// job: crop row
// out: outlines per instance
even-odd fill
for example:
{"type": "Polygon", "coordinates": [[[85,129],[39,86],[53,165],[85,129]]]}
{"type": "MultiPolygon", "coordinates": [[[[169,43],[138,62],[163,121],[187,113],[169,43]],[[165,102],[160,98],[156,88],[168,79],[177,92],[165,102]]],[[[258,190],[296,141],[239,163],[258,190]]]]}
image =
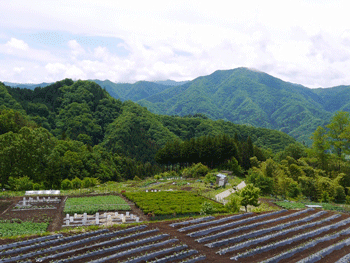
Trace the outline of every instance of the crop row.
{"type": "MultiPolygon", "coordinates": [[[[82,250],[89,249],[89,250],[97,248],[103,246],[107,245],[111,245],[114,243],[121,242],[131,238],[139,237],[139,236],[151,234],[156,232],[160,230],[157,229],[151,229],[153,230],[141,231],[143,232],[138,232],[121,237],[116,238],[95,244],[75,249],[73,249],[66,251],[43,257],[37,260],[37,261],[41,262],[47,259],[52,259],[64,256],[70,254],[74,253],[75,254],[82,250]]],[[[112,235],[109,236],[105,236],[104,238],[108,237],[112,237],[112,235]]],[[[118,234],[122,233],[117,231],[117,233],[118,234]]],[[[129,232],[133,229],[131,227],[131,229],[129,232]]],[[[114,237],[116,235],[114,234],[113,234],[114,237]]],[[[116,232],[112,232],[112,233],[116,233],[116,232]]]]}
{"type": "Polygon", "coordinates": [[[243,253],[231,258],[231,259],[236,260],[240,258],[255,255],[264,252],[269,251],[278,247],[288,245],[286,244],[291,244],[300,240],[308,239],[332,229],[336,229],[340,227],[350,223],[350,218],[341,221],[312,231],[294,236],[291,238],[285,239],[281,241],[271,244],[260,247],[250,250],[247,252],[243,253]]]}
{"type": "Polygon", "coordinates": [[[175,227],[185,225],[196,223],[201,223],[199,222],[207,221],[213,219],[214,219],[216,218],[212,216],[208,216],[206,217],[202,217],[195,219],[187,221],[177,222],[179,223],[174,223],[170,224],[171,227],[175,227]]]}
{"type": "Polygon", "coordinates": [[[130,210],[130,207],[124,199],[118,196],[112,195],[107,196],[100,196],[84,197],[68,198],[66,202],[65,201],[64,213],[72,214],[77,213],[81,214],[82,213],[93,214],[100,211],[107,211],[130,210]]]}
{"type": "Polygon", "coordinates": [[[154,263],[161,263],[177,261],[184,259],[189,263],[195,262],[205,259],[203,255],[195,257],[193,256],[199,252],[190,248],[185,244],[176,244],[179,240],[175,238],[171,238],[167,233],[157,235],[158,229],[153,229],[145,230],[146,225],[141,225],[111,232],[106,229],[79,234],[66,237],[57,236],[52,240],[47,240],[35,238],[21,243],[17,242],[12,245],[4,246],[1,254],[4,256],[12,255],[12,257],[1,257],[0,263],[17,262],[27,263],[35,261],[40,262],[49,261],[53,263],[62,263],[82,261],[87,262],[100,262],[113,261],[133,263],[154,260],[154,263]],[[56,245],[57,241],[61,243],[56,245]],[[23,245],[17,248],[15,246],[23,245]]]}
{"type": "Polygon", "coordinates": [[[246,214],[242,214],[226,217],[219,219],[206,222],[200,223],[193,225],[185,227],[178,229],[179,232],[182,232],[190,230],[197,228],[199,228],[207,226],[214,224],[217,224],[225,222],[230,220],[234,220],[251,215],[253,215],[253,213],[244,213],[246,214]]]}
{"type": "MultiPolygon", "coordinates": [[[[342,249],[343,247],[348,246],[350,245],[350,238],[349,238],[345,240],[344,240],[326,248],[304,259],[297,262],[298,263],[312,263],[321,260],[322,258],[336,250],[342,249]]],[[[346,262],[348,262],[347,260],[346,262]]]]}
{"type": "Polygon", "coordinates": [[[288,229],[284,230],[268,235],[266,235],[262,237],[254,239],[252,239],[248,241],[236,244],[234,246],[223,249],[218,252],[220,254],[225,254],[225,253],[234,251],[264,242],[265,242],[273,238],[280,237],[285,235],[289,233],[296,232],[301,230],[305,230],[312,227],[319,225],[331,220],[335,219],[339,215],[333,215],[329,217],[318,221],[288,229]]]}
{"type": "Polygon", "coordinates": [[[128,247],[135,246],[136,246],[147,243],[157,241],[170,236],[167,234],[163,234],[161,235],[153,236],[146,238],[121,244],[119,245],[109,247],[105,247],[97,249],[93,251],[88,250],[86,253],[80,255],[76,255],[71,257],[67,259],[55,261],[56,262],[63,262],[67,263],[68,262],[72,262],[90,257],[108,253],[111,252],[117,251],[128,247]]]}
{"type": "MultiPolygon", "coordinates": [[[[289,222],[267,228],[265,228],[258,230],[254,230],[250,232],[230,238],[221,240],[207,244],[205,245],[211,248],[213,247],[217,247],[233,243],[239,242],[243,240],[252,238],[256,237],[275,231],[282,230],[293,225],[310,221],[322,215],[327,212],[321,211],[317,213],[306,217],[305,218],[293,220],[289,222]]],[[[259,223],[268,224],[268,221],[274,222],[272,219],[264,222],[259,222],[251,225],[245,226],[222,232],[209,236],[204,237],[200,239],[197,239],[197,242],[204,242],[223,237],[246,229],[253,228],[259,223]]],[[[336,217],[338,216],[333,216],[336,217]]]]}
{"type": "Polygon", "coordinates": [[[320,243],[334,239],[335,239],[343,235],[349,235],[350,233],[350,229],[346,229],[338,232],[334,234],[328,235],[324,237],[318,238],[314,240],[312,240],[290,250],[277,255],[271,258],[264,261],[262,262],[265,263],[276,263],[282,260],[289,258],[298,253],[300,253],[313,247],[320,243]]]}
{"type": "Polygon", "coordinates": [[[237,225],[243,224],[256,220],[271,216],[277,215],[281,213],[288,211],[286,210],[281,210],[275,212],[263,214],[261,215],[252,217],[229,223],[213,227],[202,230],[201,230],[187,234],[188,236],[193,237],[203,236],[213,232],[228,228],[233,227],[237,225]]]}

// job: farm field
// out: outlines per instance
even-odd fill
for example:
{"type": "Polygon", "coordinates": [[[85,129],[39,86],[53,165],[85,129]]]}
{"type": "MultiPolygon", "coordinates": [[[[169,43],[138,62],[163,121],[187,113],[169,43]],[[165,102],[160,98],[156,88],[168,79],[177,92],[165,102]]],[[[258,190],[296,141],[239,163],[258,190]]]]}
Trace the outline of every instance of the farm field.
{"type": "Polygon", "coordinates": [[[193,219],[166,221],[152,223],[146,222],[126,227],[115,226],[111,228],[78,233],[62,233],[61,238],[54,237],[46,241],[37,241],[34,237],[29,239],[34,241],[21,244],[16,242],[24,240],[20,238],[16,240],[0,239],[1,262],[15,262],[19,260],[26,260],[25,262],[146,262],[198,262],[209,262],[214,261],[222,263],[228,262],[336,262],[350,252],[350,230],[350,219],[349,215],[314,209],[304,209],[302,210],[281,210],[259,214],[251,213],[211,217],[207,216],[193,219]],[[315,255],[319,257],[319,261],[309,258],[310,261],[301,260],[315,255]]]}
{"type": "Polygon", "coordinates": [[[144,191],[140,192],[126,192],[122,194],[137,205],[145,214],[152,213],[157,216],[177,214],[181,215],[186,214],[199,214],[201,209],[202,202],[208,202],[212,204],[214,209],[216,213],[226,212],[225,207],[220,203],[215,202],[206,198],[187,191],[171,191],[151,192],[147,192],[144,191]]]}
{"type": "Polygon", "coordinates": [[[81,213],[93,214],[100,211],[121,211],[125,210],[126,211],[131,209],[130,207],[124,199],[118,196],[112,195],[107,195],[105,196],[101,196],[79,197],[71,197],[67,199],[64,209],[64,213],[69,214],[78,213],[83,214],[81,213]]]}

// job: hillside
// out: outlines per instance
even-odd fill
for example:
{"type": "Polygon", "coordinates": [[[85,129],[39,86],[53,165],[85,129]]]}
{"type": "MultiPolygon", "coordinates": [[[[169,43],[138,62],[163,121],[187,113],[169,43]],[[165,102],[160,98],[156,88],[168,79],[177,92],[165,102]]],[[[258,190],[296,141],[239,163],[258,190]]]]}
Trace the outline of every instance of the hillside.
{"type": "MultiPolygon", "coordinates": [[[[265,73],[245,68],[237,68],[232,70],[219,70],[207,76],[199,77],[191,81],[176,82],[171,80],[154,82],[140,81],[133,84],[127,83],[115,83],[108,80],[92,80],[104,89],[113,97],[122,101],[131,100],[145,107],[150,111],[157,114],[186,116],[201,113],[214,120],[221,119],[239,124],[243,124],[283,131],[301,142],[305,142],[310,145],[310,137],[313,131],[319,126],[325,126],[336,111],[350,111],[350,86],[341,86],[329,88],[310,89],[303,86],[283,81],[265,73]]],[[[47,83],[37,84],[23,84],[9,83],[12,87],[17,86],[24,88],[34,89],[34,87],[48,85],[47,83]]]]}
{"type": "MultiPolygon", "coordinates": [[[[313,90],[302,86],[282,81],[265,73],[254,71],[244,68],[240,68],[232,70],[217,71],[208,76],[200,77],[179,87],[172,87],[162,92],[139,101],[140,105],[147,107],[150,111],[161,114],[184,116],[188,114],[203,113],[213,119],[222,119],[231,121],[235,123],[245,124],[279,130],[283,131],[299,140],[308,142],[312,132],[320,125],[324,125],[338,108],[333,107],[337,100],[337,95],[333,100],[329,100],[329,96],[324,95],[324,91],[313,90]]],[[[327,91],[332,93],[339,89],[335,88],[327,91]]]]}
{"type": "Polygon", "coordinates": [[[0,86],[3,91],[0,105],[13,109],[20,110],[28,115],[29,119],[39,124],[57,137],[68,136],[72,139],[93,145],[101,144],[111,150],[120,152],[144,161],[151,161],[156,151],[168,141],[177,138],[182,140],[205,135],[216,135],[225,133],[232,136],[236,134],[245,140],[249,136],[260,146],[278,151],[283,149],[287,145],[294,142],[292,138],[283,133],[277,131],[244,126],[222,121],[215,121],[199,117],[170,117],[154,114],[134,102],[117,100],[111,97],[108,92],[92,81],[75,81],[66,79],[42,88],[37,88],[33,90],[0,86]],[[145,147],[141,157],[137,154],[145,147]]]}

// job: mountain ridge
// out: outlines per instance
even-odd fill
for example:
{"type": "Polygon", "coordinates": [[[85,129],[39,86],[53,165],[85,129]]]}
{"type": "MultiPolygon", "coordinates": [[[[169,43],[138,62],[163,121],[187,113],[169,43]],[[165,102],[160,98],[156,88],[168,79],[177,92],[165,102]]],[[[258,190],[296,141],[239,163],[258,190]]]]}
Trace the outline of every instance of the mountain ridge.
{"type": "Polygon", "coordinates": [[[133,84],[127,83],[115,83],[108,80],[92,80],[102,87],[113,97],[122,101],[131,100],[147,108],[152,112],[157,114],[186,116],[202,113],[214,120],[222,119],[239,124],[243,124],[283,131],[302,142],[311,143],[310,136],[317,126],[324,126],[337,110],[350,111],[350,95],[350,87],[346,85],[326,88],[311,89],[299,84],[283,81],[264,72],[242,67],[228,70],[218,70],[207,76],[200,76],[183,84],[172,81],[159,82],[139,81],[133,84]],[[167,85],[170,83],[175,83],[181,85],[167,85]]]}

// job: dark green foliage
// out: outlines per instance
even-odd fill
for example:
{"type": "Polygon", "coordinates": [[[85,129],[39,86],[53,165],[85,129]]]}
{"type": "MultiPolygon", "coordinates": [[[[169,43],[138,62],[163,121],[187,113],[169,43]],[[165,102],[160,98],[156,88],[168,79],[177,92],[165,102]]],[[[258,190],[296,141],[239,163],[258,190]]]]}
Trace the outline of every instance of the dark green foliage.
{"type": "Polygon", "coordinates": [[[252,184],[256,187],[257,187],[261,190],[261,194],[264,195],[272,194],[273,192],[273,179],[269,177],[263,175],[259,170],[255,169],[250,169],[246,179],[246,182],[252,184]]]}
{"type": "Polygon", "coordinates": [[[346,200],[346,196],[344,188],[341,186],[339,185],[335,187],[334,192],[334,201],[338,203],[344,203],[346,200]]]}
{"type": "MultiPolygon", "coordinates": [[[[265,160],[265,152],[256,146],[263,146],[277,152],[290,143],[295,142],[292,138],[281,132],[238,125],[222,120],[214,121],[207,118],[203,113],[182,117],[163,116],[152,114],[144,108],[130,101],[122,102],[113,98],[103,89],[92,81],[74,81],[66,79],[44,87],[38,87],[33,90],[7,87],[0,83],[0,172],[1,182],[7,182],[9,177],[18,178],[26,176],[40,187],[50,189],[60,189],[62,180],[83,180],[83,178],[96,178],[102,182],[113,180],[132,179],[136,176],[141,179],[162,172],[164,168],[155,163],[154,156],[161,147],[168,147],[170,156],[163,157],[164,163],[177,171],[179,167],[201,162],[211,167],[223,164],[233,168],[239,173],[242,172],[239,165],[242,159],[238,148],[245,149],[241,142],[251,141],[246,148],[250,155],[252,150],[259,161],[265,160]],[[183,151],[179,151],[179,146],[186,146],[183,151]],[[236,134],[239,140],[231,140],[236,134]]],[[[138,96],[136,88],[133,96],[138,96]]],[[[164,89],[159,85],[160,90],[164,89]]]]}
{"type": "Polygon", "coordinates": [[[312,90],[302,86],[286,82],[268,75],[262,72],[253,71],[246,68],[238,68],[233,70],[217,71],[210,75],[198,78],[179,87],[171,87],[159,93],[144,99],[137,102],[141,105],[145,106],[151,111],[159,114],[176,115],[184,116],[189,114],[204,113],[211,119],[225,119],[237,123],[253,125],[259,127],[270,128],[283,131],[296,138],[301,142],[303,141],[310,142],[309,138],[312,132],[320,125],[324,125],[325,121],[329,119],[334,111],[330,112],[328,108],[324,108],[324,101],[327,97],[322,97],[312,90]]]}
{"type": "Polygon", "coordinates": [[[212,168],[224,163],[232,159],[232,157],[237,157],[239,156],[235,140],[225,135],[220,135],[214,137],[208,136],[204,136],[187,140],[183,142],[176,140],[169,142],[161,149],[156,153],[155,160],[161,164],[172,165],[180,163],[181,165],[196,163],[200,162],[212,168]]]}

